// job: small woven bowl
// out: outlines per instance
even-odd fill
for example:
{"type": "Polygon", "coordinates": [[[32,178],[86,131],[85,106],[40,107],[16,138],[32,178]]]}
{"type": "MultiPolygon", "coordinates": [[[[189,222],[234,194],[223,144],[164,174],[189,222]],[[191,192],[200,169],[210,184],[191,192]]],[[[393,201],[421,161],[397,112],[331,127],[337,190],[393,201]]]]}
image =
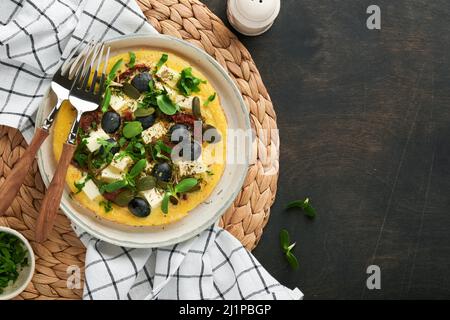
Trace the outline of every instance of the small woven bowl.
{"type": "Polygon", "coordinates": [[[28,265],[21,270],[17,279],[14,283],[5,288],[2,294],[0,294],[0,300],[8,300],[13,298],[20,294],[27,287],[31,280],[33,276],[35,268],[35,257],[32,249],[30,244],[27,240],[22,234],[15,230],[10,228],[0,226],[0,232],[5,232],[13,235],[19,238],[25,246],[28,253],[28,265]]]}

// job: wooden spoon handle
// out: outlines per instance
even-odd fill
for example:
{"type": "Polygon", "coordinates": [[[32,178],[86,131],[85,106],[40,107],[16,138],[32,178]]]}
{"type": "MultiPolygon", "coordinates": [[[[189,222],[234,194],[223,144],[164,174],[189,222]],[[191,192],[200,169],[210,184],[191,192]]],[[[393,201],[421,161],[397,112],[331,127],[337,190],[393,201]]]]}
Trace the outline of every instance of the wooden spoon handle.
{"type": "Polygon", "coordinates": [[[42,203],[36,225],[35,233],[36,241],[41,242],[45,241],[53,227],[55,219],[59,209],[62,195],[65,185],[67,170],[77,146],[66,142],[63,146],[62,154],[53,178],[42,203]]]}
{"type": "Polygon", "coordinates": [[[49,134],[48,131],[38,127],[30,144],[27,148],[24,154],[19,161],[14,167],[9,174],[6,179],[0,187],[0,216],[4,214],[11,204],[19,191],[22,184],[28,172],[31,167],[36,154],[38,150],[49,134]]]}

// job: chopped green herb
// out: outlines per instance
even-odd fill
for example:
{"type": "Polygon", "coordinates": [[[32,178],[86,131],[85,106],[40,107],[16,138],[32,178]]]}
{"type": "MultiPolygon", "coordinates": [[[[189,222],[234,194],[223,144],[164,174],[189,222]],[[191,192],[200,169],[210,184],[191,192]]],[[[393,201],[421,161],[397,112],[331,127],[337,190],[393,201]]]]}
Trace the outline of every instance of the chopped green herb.
{"type": "Polygon", "coordinates": [[[311,206],[309,198],[307,198],[303,200],[298,200],[288,203],[287,208],[287,209],[294,208],[298,208],[302,209],[305,213],[307,217],[311,218],[315,218],[316,214],[316,213],[315,209],[311,206]]]}
{"type": "Polygon", "coordinates": [[[159,158],[167,160],[170,160],[170,158],[169,158],[163,154],[162,153],[162,152],[166,153],[170,155],[172,151],[172,149],[163,142],[160,140],[158,140],[152,148],[152,156],[154,160],[157,160],[159,158]]]}
{"type": "Polygon", "coordinates": [[[119,59],[113,66],[110,71],[108,75],[107,81],[107,85],[109,85],[111,81],[115,79],[116,78],[116,74],[117,72],[120,68],[123,62],[123,59],[119,59]]]}
{"type": "Polygon", "coordinates": [[[208,106],[210,102],[214,101],[216,97],[216,93],[212,94],[214,95],[210,95],[204,103],[203,106],[207,107],[208,106]]]}
{"type": "Polygon", "coordinates": [[[77,182],[79,181],[74,182],[74,186],[77,188],[77,192],[74,194],[77,194],[81,192],[85,186],[87,179],[83,180],[83,182],[77,182]]]}
{"type": "Polygon", "coordinates": [[[107,86],[105,90],[105,92],[103,100],[101,107],[101,111],[104,113],[107,112],[110,104],[111,96],[111,90],[109,86],[107,86]]]}
{"type": "Polygon", "coordinates": [[[165,114],[170,115],[174,115],[178,110],[178,109],[177,105],[173,103],[167,94],[161,94],[156,97],[156,102],[160,110],[165,114]]]}
{"type": "Polygon", "coordinates": [[[168,209],[169,201],[171,201],[171,199],[174,204],[178,203],[178,199],[177,194],[179,193],[183,193],[188,192],[198,185],[199,181],[197,179],[193,178],[186,178],[182,180],[174,187],[174,186],[170,184],[168,184],[166,192],[165,192],[163,197],[161,206],[162,212],[166,214],[168,213],[168,209]]]}
{"type": "Polygon", "coordinates": [[[186,96],[190,96],[192,92],[199,92],[200,90],[199,85],[202,83],[206,83],[206,81],[196,77],[192,75],[192,69],[193,68],[190,67],[186,68],[181,71],[180,78],[177,84],[177,87],[182,94],[186,96]]]}
{"type": "Polygon", "coordinates": [[[168,55],[164,53],[164,55],[163,53],[160,59],[156,65],[156,71],[157,71],[166,63],[168,59],[168,55]]]}
{"type": "Polygon", "coordinates": [[[103,199],[99,204],[104,207],[105,213],[111,212],[113,208],[112,207],[112,202],[108,200],[107,201],[103,201],[103,199]]]}
{"type": "Polygon", "coordinates": [[[296,243],[290,244],[290,238],[289,234],[287,230],[283,229],[280,233],[280,241],[281,247],[286,258],[290,265],[293,269],[297,269],[299,265],[298,261],[294,254],[292,252],[293,248],[295,247],[296,243]]]}
{"type": "Polygon", "coordinates": [[[142,133],[143,129],[141,122],[137,121],[134,121],[126,123],[123,129],[123,135],[124,137],[129,139],[134,137],[142,133]]]}
{"type": "Polygon", "coordinates": [[[109,193],[114,192],[118,190],[127,186],[128,185],[128,181],[126,180],[120,180],[107,184],[105,184],[100,187],[100,192],[102,193],[107,192],[109,193]]]}
{"type": "Polygon", "coordinates": [[[161,205],[162,212],[166,214],[168,213],[168,207],[170,198],[172,194],[170,192],[166,192],[163,197],[161,205]]]}
{"type": "Polygon", "coordinates": [[[136,56],[134,52],[130,51],[129,54],[129,59],[128,66],[129,68],[133,68],[135,64],[136,58],[136,56]]]}
{"type": "Polygon", "coordinates": [[[182,180],[175,186],[175,193],[182,193],[187,192],[190,190],[198,184],[198,180],[194,178],[186,178],[182,180]]]}
{"type": "Polygon", "coordinates": [[[9,233],[5,232],[0,232],[0,294],[3,293],[4,289],[16,281],[22,268],[28,265],[27,252],[21,240],[17,237],[9,233]]]}
{"type": "Polygon", "coordinates": [[[128,174],[128,177],[132,179],[133,179],[139,175],[145,168],[147,165],[147,160],[145,159],[141,159],[134,165],[128,174]]]}

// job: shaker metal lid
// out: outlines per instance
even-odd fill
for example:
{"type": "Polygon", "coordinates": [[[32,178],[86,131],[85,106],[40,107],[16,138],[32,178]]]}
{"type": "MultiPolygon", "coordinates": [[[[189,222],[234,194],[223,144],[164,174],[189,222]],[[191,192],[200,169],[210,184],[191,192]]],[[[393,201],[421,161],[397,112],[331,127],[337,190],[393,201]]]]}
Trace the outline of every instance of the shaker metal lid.
{"type": "Polygon", "coordinates": [[[271,23],[277,16],[280,10],[280,0],[229,0],[229,6],[235,16],[235,18],[245,25],[256,27],[266,25],[271,23]]]}

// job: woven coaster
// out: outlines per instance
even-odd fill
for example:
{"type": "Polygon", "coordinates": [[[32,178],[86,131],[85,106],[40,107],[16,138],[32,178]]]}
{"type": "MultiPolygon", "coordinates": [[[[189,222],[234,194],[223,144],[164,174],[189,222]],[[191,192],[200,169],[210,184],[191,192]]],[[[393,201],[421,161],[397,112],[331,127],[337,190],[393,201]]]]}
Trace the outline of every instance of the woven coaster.
{"type": "MultiPolygon", "coordinates": [[[[274,109],[257,69],[248,51],[214,14],[201,2],[194,0],[138,0],[139,5],[150,22],[160,33],[167,34],[184,39],[203,49],[217,60],[229,73],[241,91],[249,111],[252,125],[257,138],[253,144],[254,158],[241,191],[232,205],[221,218],[221,226],[238,238],[245,247],[251,250],[257,245],[270,214],[270,207],[274,200],[277,188],[279,139],[274,109]]],[[[30,241],[36,256],[36,271],[31,283],[17,299],[80,299],[82,295],[82,285],[77,289],[67,289],[67,283],[69,266],[78,266],[82,272],[84,265],[85,249],[70,227],[70,222],[61,211],[58,217],[48,240],[41,244],[34,241],[34,230],[35,222],[45,190],[37,165],[35,161],[18,195],[6,215],[0,218],[0,225],[10,227],[19,231],[30,241]]],[[[0,126],[0,184],[23,154],[27,145],[22,136],[16,129],[0,126]]]]}

